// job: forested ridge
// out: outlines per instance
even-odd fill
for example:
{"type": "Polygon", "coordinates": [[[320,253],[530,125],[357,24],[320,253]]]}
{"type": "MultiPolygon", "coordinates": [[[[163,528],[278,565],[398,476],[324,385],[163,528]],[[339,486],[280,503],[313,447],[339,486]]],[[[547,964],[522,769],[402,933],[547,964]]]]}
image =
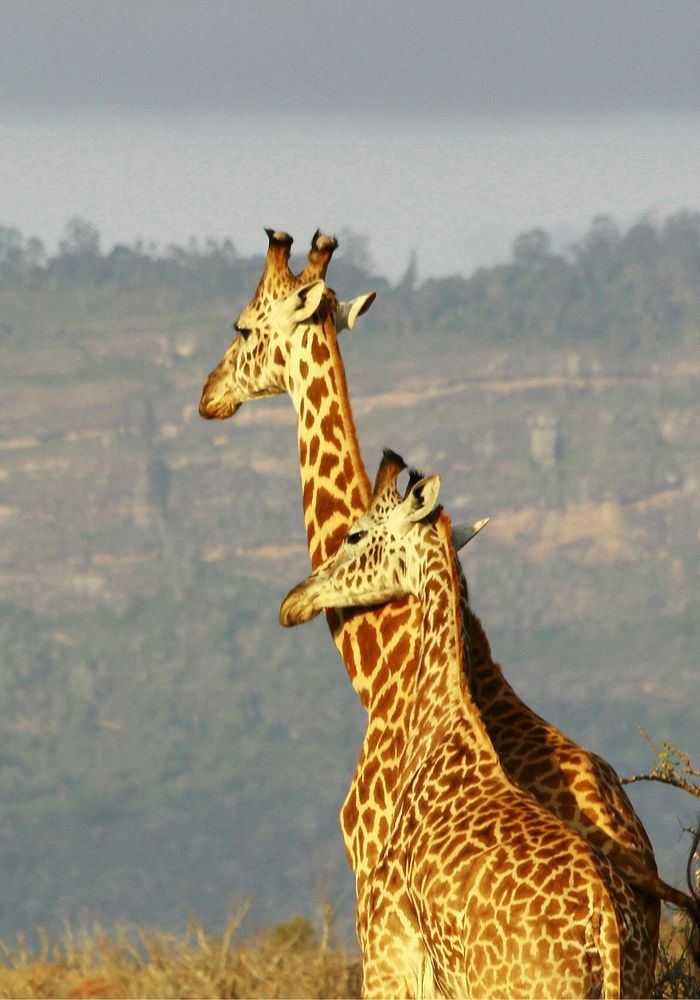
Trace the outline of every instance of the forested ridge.
{"type": "MultiPolygon", "coordinates": [[[[471,275],[417,281],[419,263],[413,254],[402,277],[393,287],[381,275],[381,268],[373,267],[368,239],[345,229],[331,279],[344,284],[371,278],[392,306],[391,320],[403,332],[417,332],[434,326],[486,342],[510,342],[526,336],[545,342],[613,341],[618,349],[659,349],[658,339],[675,344],[685,336],[695,336],[700,320],[700,213],[681,211],[660,222],[647,217],[622,232],[608,216],[597,216],[586,234],[563,254],[553,252],[548,234],[540,228],[523,233],[514,240],[511,260],[499,266],[481,269],[471,275]]],[[[120,289],[145,289],[166,286],[184,290],[197,297],[222,295],[235,300],[258,276],[261,258],[241,258],[232,239],[159,248],[153,243],[118,244],[103,252],[99,231],[90,223],[77,217],[67,223],[65,237],[52,255],[37,236],[26,237],[14,227],[0,226],[0,286],[9,289],[54,289],[111,284],[120,289]]],[[[298,240],[295,250],[302,255],[305,245],[298,240]]]]}

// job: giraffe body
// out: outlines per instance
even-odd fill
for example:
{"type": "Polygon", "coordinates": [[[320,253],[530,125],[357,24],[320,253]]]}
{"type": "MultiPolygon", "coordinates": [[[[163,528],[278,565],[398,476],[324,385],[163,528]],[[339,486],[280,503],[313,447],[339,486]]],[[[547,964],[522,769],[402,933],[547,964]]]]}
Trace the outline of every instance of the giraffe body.
{"type": "Polygon", "coordinates": [[[522,996],[579,997],[648,995],[652,984],[645,960],[651,943],[635,897],[608,860],[506,776],[465,683],[463,667],[460,570],[452,545],[448,518],[440,512],[429,524],[422,520],[435,509],[437,476],[413,484],[403,502],[394,488],[401,462],[389,452],[380,467],[373,499],[367,513],[351,527],[341,548],[287,596],[279,616],[285,626],[305,621],[324,608],[373,602],[411,593],[420,598],[423,612],[421,652],[414,680],[415,696],[403,721],[408,737],[397,780],[393,819],[382,850],[358,902],[364,952],[364,996],[418,996],[431,983],[439,996],[517,997],[522,996]]]}

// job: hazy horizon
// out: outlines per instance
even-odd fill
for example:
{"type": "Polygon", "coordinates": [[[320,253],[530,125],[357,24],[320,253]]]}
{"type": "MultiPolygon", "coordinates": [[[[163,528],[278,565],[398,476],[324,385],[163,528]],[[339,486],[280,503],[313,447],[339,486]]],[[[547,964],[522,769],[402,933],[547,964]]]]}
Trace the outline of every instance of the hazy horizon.
{"type": "Polygon", "coordinates": [[[700,116],[656,114],[487,118],[481,116],[459,121],[385,122],[378,119],[286,119],[268,114],[230,119],[212,115],[119,115],[93,113],[46,118],[15,115],[0,122],[0,145],[12,151],[1,167],[0,225],[13,226],[55,248],[71,216],[85,217],[100,230],[104,247],[140,239],[160,245],[229,236],[243,256],[264,251],[264,226],[288,230],[301,250],[317,226],[336,233],[349,229],[367,237],[376,270],[396,281],[415,250],[420,278],[460,273],[507,259],[516,234],[539,226],[551,232],[556,248],[564,248],[582,234],[596,215],[609,214],[623,226],[650,212],[663,217],[681,209],[700,209],[700,116]]]}

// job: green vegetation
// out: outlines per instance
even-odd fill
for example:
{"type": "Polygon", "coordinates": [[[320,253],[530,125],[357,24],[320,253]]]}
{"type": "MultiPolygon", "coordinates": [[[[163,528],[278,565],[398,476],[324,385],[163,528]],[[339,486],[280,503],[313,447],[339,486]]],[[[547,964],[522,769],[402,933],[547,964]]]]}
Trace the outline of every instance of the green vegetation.
{"type": "MultiPolygon", "coordinates": [[[[286,398],[249,405],[228,424],[204,423],[195,412],[203,380],[229,343],[231,320],[256,287],[262,258],[242,259],[230,242],[183,248],[120,247],[103,252],[93,226],[73,219],[58,253],[50,258],[37,241],[0,227],[0,364],[9,373],[0,436],[0,865],[0,936],[85,918],[184,929],[192,912],[208,927],[223,926],[231,898],[253,897],[252,924],[260,928],[313,911],[320,875],[338,909],[340,934],[352,935],[354,892],[336,819],[359,748],[364,718],[322,621],[291,634],[276,625],[279,600],[307,568],[293,417],[286,398]]],[[[329,280],[343,298],[377,287],[378,303],[342,343],[364,456],[372,472],[385,443],[443,478],[446,507],[459,520],[491,514],[492,524],[464,556],[472,597],[506,673],[526,701],[630,775],[644,770],[649,755],[637,727],[698,757],[696,710],[699,570],[700,216],[683,213],[656,225],[644,221],[623,234],[601,219],[569,255],[555,255],[540,231],[518,238],[511,262],[473,275],[418,283],[412,268],[395,288],[366,270],[359,251],[333,261],[329,280]]],[[[691,801],[677,790],[637,784],[631,794],[652,834],[664,876],[677,881],[686,863],[678,826],[692,823],[691,801]]]]}

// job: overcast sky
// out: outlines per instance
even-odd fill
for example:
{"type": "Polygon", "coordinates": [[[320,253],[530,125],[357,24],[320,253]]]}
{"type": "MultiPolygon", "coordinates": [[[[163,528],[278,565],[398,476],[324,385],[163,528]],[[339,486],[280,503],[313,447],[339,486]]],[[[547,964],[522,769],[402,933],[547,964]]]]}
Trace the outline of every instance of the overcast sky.
{"type": "Polygon", "coordinates": [[[243,254],[264,250],[263,226],[290,230],[302,246],[318,224],[329,232],[350,228],[367,235],[380,271],[397,278],[415,248],[421,275],[462,271],[506,257],[515,234],[542,225],[569,241],[604,211],[628,223],[649,210],[663,215],[683,208],[700,209],[700,3],[695,0],[462,0],[248,2],[244,0],[0,0],[0,225],[12,225],[55,246],[69,217],[79,215],[99,226],[105,245],[142,238],[159,244],[230,235],[243,254]]]}
{"type": "Polygon", "coordinates": [[[296,0],[292,2],[197,0],[1,0],[0,99],[8,109],[82,109],[239,111],[430,115],[513,111],[552,112],[698,108],[700,104],[700,4],[690,0],[463,0],[382,2],[378,0],[296,0]]]}

